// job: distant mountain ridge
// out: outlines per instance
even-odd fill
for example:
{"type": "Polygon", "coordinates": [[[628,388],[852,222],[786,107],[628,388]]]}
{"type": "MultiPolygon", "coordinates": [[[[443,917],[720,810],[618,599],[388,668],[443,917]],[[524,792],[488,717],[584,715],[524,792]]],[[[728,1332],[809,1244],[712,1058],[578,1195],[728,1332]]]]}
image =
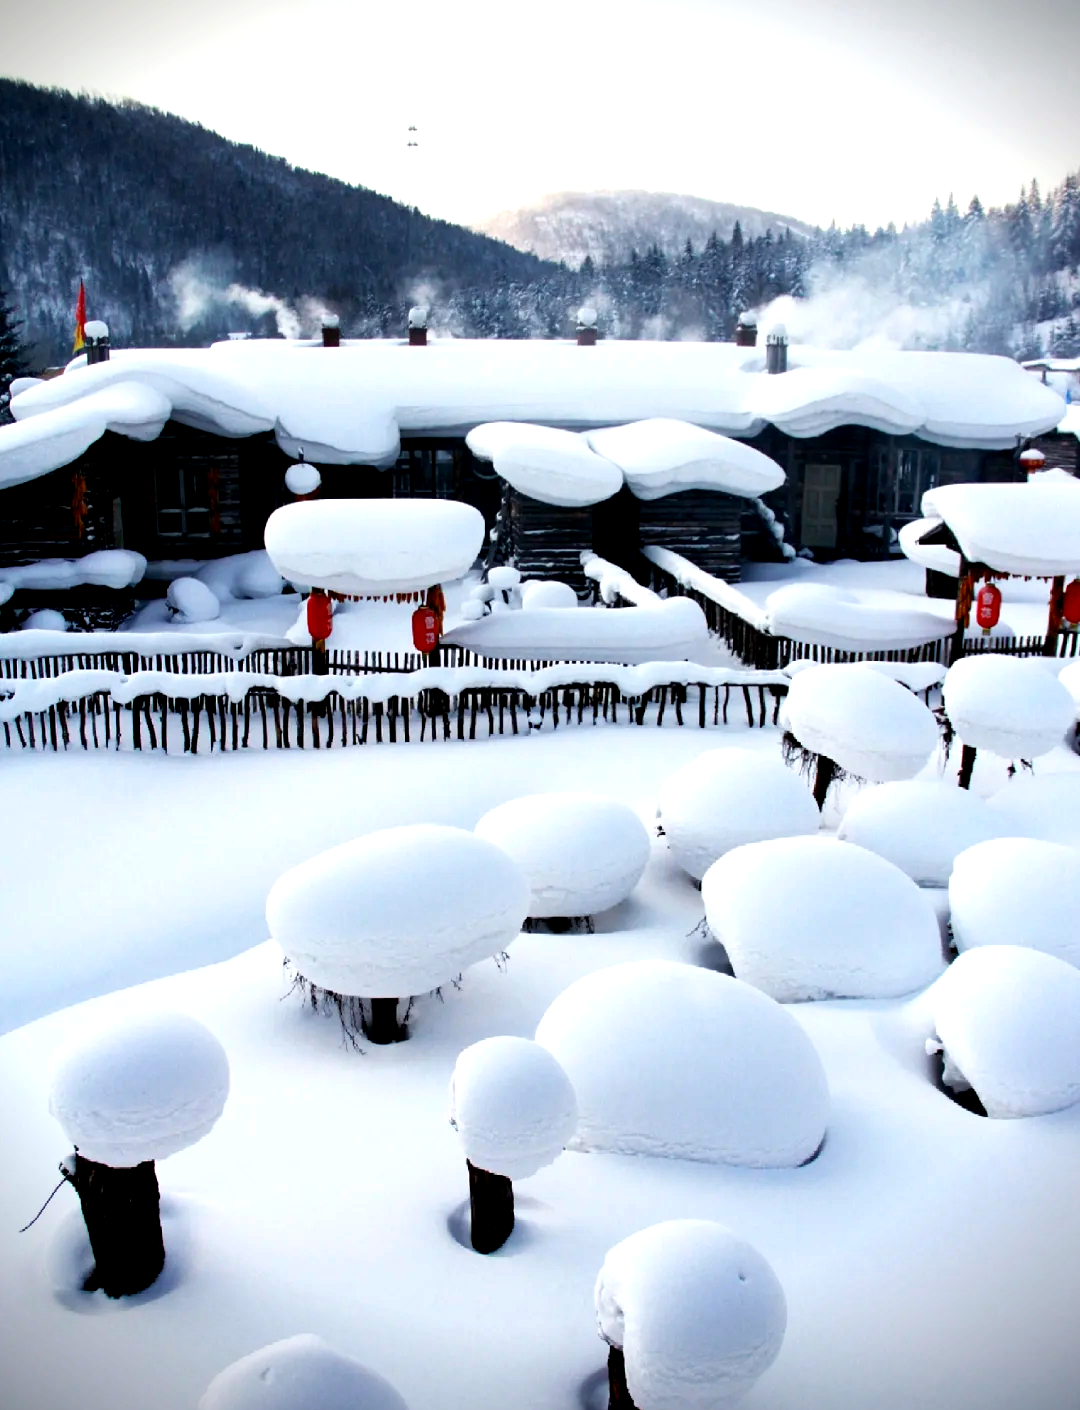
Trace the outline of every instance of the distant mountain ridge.
{"type": "Polygon", "coordinates": [[[742,205],[680,194],[625,190],[588,193],[566,192],[553,194],[530,206],[503,211],[473,224],[473,229],[546,260],[563,262],[577,270],[588,256],[596,266],[626,263],[635,249],[641,255],[655,244],[669,257],[680,255],[688,238],[699,251],[712,233],[728,241],[737,221],[745,237],[762,236],[770,228],[777,237],[784,229],[809,237],[815,227],[789,216],[742,205]]]}

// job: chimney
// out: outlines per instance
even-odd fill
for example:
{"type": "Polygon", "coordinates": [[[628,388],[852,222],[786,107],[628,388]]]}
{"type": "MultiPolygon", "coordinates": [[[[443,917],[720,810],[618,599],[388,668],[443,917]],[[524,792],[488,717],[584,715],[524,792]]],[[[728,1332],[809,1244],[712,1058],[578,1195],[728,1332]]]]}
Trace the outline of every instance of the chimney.
{"type": "Polygon", "coordinates": [[[339,317],[334,314],[323,314],[321,330],[323,347],[338,347],[340,343],[340,330],[339,317]]]}
{"type": "Polygon", "coordinates": [[[1045,470],[1046,464],[1046,458],[1042,451],[1034,447],[1029,447],[1020,454],[1019,459],[1020,467],[1026,474],[1029,480],[1035,477],[1041,472],[1045,470]]]}
{"type": "Polygon", "coordinates": [[[427,328],[429,313],[428,307],[419,305],[410,308],[408,315],[409,346],[427,346],[427,328]]]}
{"type": "Polygon", "coordinates": [[[592,346],[596,344],[598,335],[597,326],[597,310],[590,306],[583,306],[578,310],[576,327],[577,335],[577,345],[582,346],[592,346]]]}
{"type": "Polygon", "coordinates": [[[757,343],[757,319],[751,314],[745,313],[739,317],[735,332],[735,345],[743,347],[755,347],[757,343]]]}
{"type": "Polygon", "coordinates": [[[84,329],[87,363],[89,365],[107,361],[110,355],[109,342],[109,330],[107,324],[99,320],[91,320],[86,323],[84,329]]]}
{"type": "Polygon", "coordinates": [[[766,371],[771,374],[785,373],[787,369],[788,338],[784,325],[778,324],[771,329],[766,338],[766,371]]]}

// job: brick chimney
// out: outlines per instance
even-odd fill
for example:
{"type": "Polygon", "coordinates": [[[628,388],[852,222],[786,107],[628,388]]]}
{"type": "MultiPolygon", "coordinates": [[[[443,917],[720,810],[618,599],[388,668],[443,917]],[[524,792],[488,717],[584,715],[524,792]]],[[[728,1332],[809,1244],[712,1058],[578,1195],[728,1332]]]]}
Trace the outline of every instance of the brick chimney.
{"type": "Polygon", "coordinates": [[[1020,454],[1019,459],[1020,466],[1029,479],[1037,477],[1039,473],[1046,469],[1046,457],[1042,451],[1034,447],[1029,447],[1020,454]]]}
{"type": "Polygon", "coordinates": [[[109,330],[107,324],[99,320],[90,320],[85,325],[84,330],[87,364],[91,365],[109,360],[110,353],[109,342],[109,330]]]}
{"type": "Polygon", "coordinates": [[[786,329],[783,325],[778,324],[771,329],[766,338],[766,371],[771,374],[786,373],[787,367],[788,340],[786,329]]]}
{"type": "Polygon", "coordinates": [[[735,332],[735,345],[743,347],[755,347],[757,343],[757,325],[756,318],[748,312],[739,317],[735,332]]]}
{"type": "Polygon", "coordinates": [[[321,327],[322,347],[338,347],[340,343],[340,325],[338,316],[333,314],[324,314],[321,327]]]}
{"type": "Polygon", "coordinates": [[[427,346],[427,329],[429,314],[428,306],[417,306],[410,308],[408,315],[409,346],[427,346]]]}
{"type": "Polygon", "coordinates": [[[576,323],[577,341],[578,346],[592,346],[596,344],[598,336],[597,323],[597,310],[590,306],[583,306],[578,310],[576,323]]]}

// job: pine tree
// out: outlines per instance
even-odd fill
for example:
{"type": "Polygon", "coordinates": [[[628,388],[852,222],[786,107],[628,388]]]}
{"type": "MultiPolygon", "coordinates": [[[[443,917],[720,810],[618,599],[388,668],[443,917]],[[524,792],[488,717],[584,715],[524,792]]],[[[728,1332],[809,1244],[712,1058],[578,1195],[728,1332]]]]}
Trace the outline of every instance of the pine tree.
{"type": "Polygon", "coordinates": [[[9,387],[13,379],[27,372],[26,349],[21,342],[19,335],[22,324],[15,319],[13,310],[8,305],[4,291],[0,288],[0,424],[13,420],[9,409],[10,397],[9,387]]]}

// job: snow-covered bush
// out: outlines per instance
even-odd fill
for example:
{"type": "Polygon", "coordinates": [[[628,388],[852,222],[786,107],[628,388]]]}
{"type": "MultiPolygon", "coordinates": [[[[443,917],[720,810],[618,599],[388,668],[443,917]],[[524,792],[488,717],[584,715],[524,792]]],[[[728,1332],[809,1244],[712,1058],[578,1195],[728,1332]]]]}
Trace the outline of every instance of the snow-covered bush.
{"type": "Polygon", "coordinates": [[[579,1121],[570,1149],[656,1156],[759,1167],[796,1166],[812,1158],[823,1140],[830,1099],[820,1058],[801,1025],[780,1005],[747,984],[712,971],[668,961],[650,960],[616,965],[581,977],[555,998],[538,1025],[535,1038],[554,1055],[568,1075],[577,1096],[579,1121]]]}
{"type": "Polygon", "coordinates": [[[630,1236],[609,1250],[599,1274],[594,1294],[599,1333],[612,1349],[608,1364],[613,1405],[626,1403],[617,1397],[624,1386],[638,1410],[717,1410],[740,1399],[777,1358],[786,1332],[787,1312],[783,1290],[770,1264],[754,1247],[721,1224],[701,1219],[679,1219],[656,1224],[630,1236]]]}
{"type": "Polygon", "coordinates": [[[942,969],[940,933],[933,906],[916,884],[895,865],[863,848],[825,838],[795,837],[754,843],[729,851],[707,870],[701,886],[708,926],[726,951],[737,976],[781,1002],[842,997],[885,998],[909,993],[930,983],[942,969]]]}
{"type": "Polygon", "coordinates": [[[710,865],[731,848],[756,840],[815,833],[821,823],[819,810],[807,786],[780,762],[743,749],[723,748],[705,751],[666,779],[660,792],[658,814],[669,847],[677,864],[692,877],[700,881],[710,865]]]}
{"type": "Polygon", "coordinates": [[[228,556],[208,562],[198,571],[197,580],[207,586],[220,601],[270,598],[281,594],[286,583],[274,566],[266,550],[253,550],[248,552],[228,556]]]}
{"type": "Polygon", "coordinates": [[[989,808],[1000,821],[1001,835],[1024,836],[1080,847],[1080,771],[1065,772],[1033,775],[1017,774],[987,800],[989,808]]]}
{"type": "Polygon", "coordinates": [[[477,621],[484,617],[486,610],[486,603],[474,598],[468,598],[461,603],[459,611],[461,618],[466,621],[477,621]]]}
{"type": "Polygon", "coordinates": [[[990,1117],[1024,1117],[1058,1110],[1080,1102],[1080,972],[1062,960],[1038,950],[1008,944],[989,945],[960,954],[951,967],[911,1005],[931,1050],[943,1050],[945,1083],[959,1091],[972,1087],[990,1117]]]}
{"type": "Polygon", "coordinates": [[[1034,839],[1009,837],[980,843],[958,854],[948,886],[954,936],[958,950],[990,945],[1010,945],[1042,950],[1080,968],[1080,853],[1073,847],[1034,839]]]}
{"type": "Polygon", "coordinates": [[[894,864],[921,886],[946,887],[956,856],[970,846],[1005,834],[1004,822],[979,797],[938,780],[912,780],[882,784],[859,791],[846,810],[836,836],[875,853],[894,864]]]}
{"type": "Polygon", "coordinates": [[[511,565],[500,565],[490,569],[488,576],[488,581],[491,587],[499,591],[508,591],[521,585],[521,572],[511,565]]]}
{"type": "Polygon", "coordinates": [[[300,977],[337,1000],[339,1013],[344,999],[369,999],[371,1013],[360,1012],[360,1024],[373,1042],[388,1042],[407,1035],[397,1025],[397,998],[426,993],[446,983],[471,964],[500,953],[517,934],[528,912],[528,886],[519,868],[502,849],[472,833],[457,828],[423,824],[376,831],[322,853],[282,874],[269,893],[266,910],[269,929],[300,977]]]}
{"type": "Polygon", "coordinates": [[[543,608],[562,609],[578,608],[578,600],[574,589],[567,583],[555,580],[534,580],[525,581],[521,587],[521,605],[524,610],[538,610],[543,608]]]}
{"type": "MultiPolygon", "coordinates": [[[[1060,744],[1075,718],[1075,705],[1066,687],[1037,659],[1020,658],[994,652],[965,657],[949,668],[943,687],[944,707],[952,726],[965,747],[965,752],[985,749],[1007,760],[1030,760],[1045,754],[1060,744]]],[[[973,752],[966,761],[966,787],[974,760],[973,752]]]]}
{"type": "Polygon", "coordinates": [[[632,809],[618,801],[587,794],[551,793],[516,798],[491,810],[476,824],[477,835],[502,848],[520,868],[530,886],[529,917],[568,919],[591,916],[625,901],[639,881],[650,856],[650,841],[645,827],[632,809]]]}
{"type": "Polygon", "coordinates": [[[336,1352],[317,1336],[304,1334],[273,1343],[234,1362],[215,1377],[200,1400],[197,1410],[315,1410],[408,1410],[406,1403],[390,1383],[352,1358],[336,1352]]]}
{"type": "Polygon", "coordinates": [[[503,1244],[514,1227],[513,1180],[528,1177],[556,1159],[573,1135],[577,1124],[577,1101],[569,1078],[549,1051],[536,1042],[513,1035],[484,1039],[464,1049],[457,1059],[450,1085],[450,1120],[461,1138],[470,1176],[472,1243],[478,1252],[492,1252],[503,1244]]]}
{"type": "Polygon", "coordinates": [[[99,1287],[112,1297],[140,1291],[152,1283],[165,1264],[155,1163],[195,1143],[208,1133],[222,1113],[229,1090],[229,1065],[224,1049],[212,1033],[196,1020],[178,1012],[137,1015],[114,1027],[80,1037],[61,1053],[52,1075],[49,1108],[77,1152],[64,1171],[79,1196],[96,1263],[89,1287],[99,1287]]]}
{"type": "Polygon", "coordinates": [[[69,628],[69,624],[60,611],[49,608],[42,608],[29,613],[20,624],[20,630],[43,630],[61,632],[66,632],[69,628]]]}
{"type": "Polygon", "coordinates": [[[193,577],[185,576],[173,580],[167,589],[166,602],[174,619],[186,623],[194,623],[214,620],[220,616],[220,603],[216,594],[204,583],[193,577]]]}

